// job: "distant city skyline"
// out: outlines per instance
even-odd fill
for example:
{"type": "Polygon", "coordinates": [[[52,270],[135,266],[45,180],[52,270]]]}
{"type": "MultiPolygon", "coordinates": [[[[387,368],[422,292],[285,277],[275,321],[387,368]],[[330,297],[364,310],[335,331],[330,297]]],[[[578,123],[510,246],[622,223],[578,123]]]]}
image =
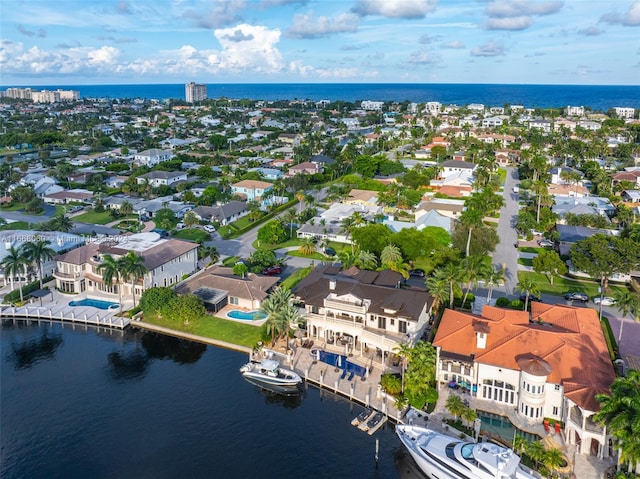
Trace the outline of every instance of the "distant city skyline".
{"type": "Polygon", "coordinates": [[[4,0],[0,22],[0,86],[174,83],[348,83],[464,83],[640,85],[640,0],[586,0],[575,2],[556,0],[486,0],[464,1],[440,0],[122,0],[118,1],[76,0],[4,0]]]}

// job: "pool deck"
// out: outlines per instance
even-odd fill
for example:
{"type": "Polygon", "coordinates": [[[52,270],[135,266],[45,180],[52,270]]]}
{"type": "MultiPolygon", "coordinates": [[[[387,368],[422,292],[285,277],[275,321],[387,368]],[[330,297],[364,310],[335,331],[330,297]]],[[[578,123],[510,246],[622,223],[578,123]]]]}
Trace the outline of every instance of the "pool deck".
{"type": "Polygon", "coordinates": [[[263,325],[266,321],[266,318],[258,320],[250,320],[233,318],[228,316],[228,313],[235,310],[244,312],[249,313],[247,312],[255,311],[255,309],[249,309],[240,307],[235,305],[231,305],[227,304],[224,307],[214,314],[217,317],[223,318],[228,320],[259,327],[263,325]]]}
{"type": "Polygon", "coordinates": [[[51,295],[44,300],[34,299],[25,305],[20,307],[5,305],[0,305],[0,318],[13,318],[17,320],[54,321],[70,322],[122,329],[128,326],[130,322],[129,318],[118,316],[119,308],[105,310],[89,306],[72,306],[68,303],[75,301],[80,301],[88,297],[106,301],[113,302],[112,298],[102,298],[98,295],[84,293],[76,295],[65,295],[51,288],[51,295]]]}

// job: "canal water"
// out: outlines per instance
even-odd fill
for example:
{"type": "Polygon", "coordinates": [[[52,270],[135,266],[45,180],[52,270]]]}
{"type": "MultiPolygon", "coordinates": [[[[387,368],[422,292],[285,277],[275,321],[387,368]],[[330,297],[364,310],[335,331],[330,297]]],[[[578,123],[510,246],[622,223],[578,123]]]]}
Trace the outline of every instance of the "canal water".
{"type": "Polygon", "coordinates": [[[388,423],[372,437],[352,426],[349,421],[363,409],[359,405],[314,388],[306,388],[300,397],[284,397],[267,393],[245,381],[237,370],[248,359],[244,354],[141,331],[100,330],[58,323],[38,325],[4,320],[1,331],[0,419],[1,449],[0,477],[6,479],[35,478],[226,478],[416,478],[399,441],[388,423]],[[375,461],[375,439],[379,439],[379,462],[375,461]]]}

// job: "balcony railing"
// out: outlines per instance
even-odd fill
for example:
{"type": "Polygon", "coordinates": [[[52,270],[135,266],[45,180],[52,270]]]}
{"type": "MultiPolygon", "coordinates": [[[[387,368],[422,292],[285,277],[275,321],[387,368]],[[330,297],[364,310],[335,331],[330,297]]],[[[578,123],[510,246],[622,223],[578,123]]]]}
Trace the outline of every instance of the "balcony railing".
{"type": "Polygon", "coordinates": [[[332,299],[325,299],[324,304],[325,308],[332,309],[339,311],[351,312],[361,314],[363,315],[366,314],[367,309],[365,305],[357,305],[349,302],[332,299]]]}
{"type": "Polygon", "coordinates": [[[80,273],[77,272],[73,273],[68,273],[62,272],[57,269],[53,271],[53,276],[62,279],[75,279],[80,277],[80,273]]]}

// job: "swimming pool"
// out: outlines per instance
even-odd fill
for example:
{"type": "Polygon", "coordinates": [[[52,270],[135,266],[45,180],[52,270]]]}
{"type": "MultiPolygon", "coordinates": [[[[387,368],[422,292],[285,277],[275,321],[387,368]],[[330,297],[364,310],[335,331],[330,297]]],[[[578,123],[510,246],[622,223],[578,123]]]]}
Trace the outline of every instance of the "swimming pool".
{"type": "Polygon", "coordinates": [[[477,410],[477,417],[481,419],[482,423],[481,429],[501,439],[506,442],[511,443],[516,435],[520,436],[529,441],[538,441],[541,439],[538,435],[526,432],[519,429],[514,426],[507,417],[480,410],[477,410]]]}
{"type": "Polygon", "coordinates": [[[347,356],[316,349],[313,349],[309,352],[312,358],[331,365],[348,372],[352,372],[359,377],[365,377],[366,373],[366,368],[349,361],[347,356]]]}
{"type": "Polygon", "coordinates": [[[119,307],[119,304],[107,301],[87,298],[77,301],[71,301],[68,305],[76,307],[84,306],[88,306],[104,310],[115,309],[119,307]]]}
{"type": "Polygon", "coordinates": [[[228,318],[240,320],[246,320],[248,321],[265,319],[267,316],[264,312],[257,310],[248,312],[239,310],[231,310],[226,314],[228,318]]]}

